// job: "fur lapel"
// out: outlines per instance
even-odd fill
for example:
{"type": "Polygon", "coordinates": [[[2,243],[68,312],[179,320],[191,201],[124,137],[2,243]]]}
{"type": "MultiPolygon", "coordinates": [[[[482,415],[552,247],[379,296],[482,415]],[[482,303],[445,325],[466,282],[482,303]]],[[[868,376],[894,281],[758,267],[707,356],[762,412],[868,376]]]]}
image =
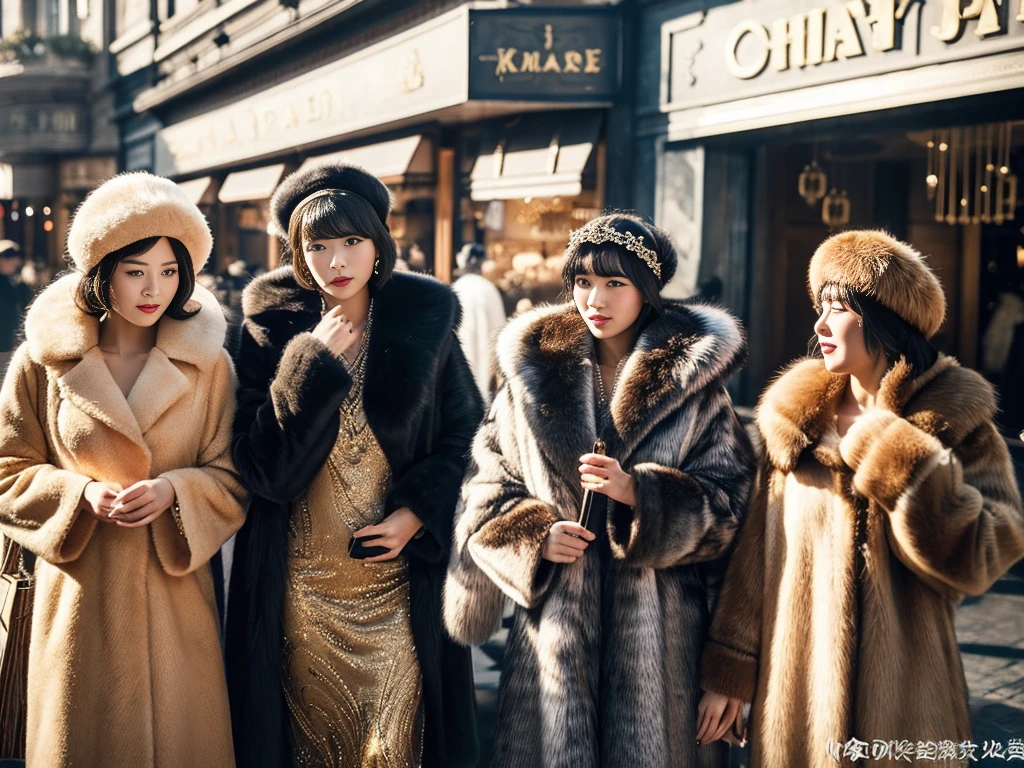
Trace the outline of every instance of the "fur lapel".
{"type": "MultiPolygon", "coordinates": [[[[694,303],[666,301],[664,312],[642,332],[624,367],[611,406],[618,455],[624,463],[657,425],[695,393],[734,372],[745,360],[746,342],[738,322],[726,310],[694,303]]],[[[510,322],[499,338],[497,356],[502,375],[522,398],[535,435],[544,435],[541,448],[560,471],[576,471],[579,456],[590,449],[596,434],[593,385],[594,341],[573,304],[536,309],[510,322]]]]}
{"type": "MultiPolygon", "coordinates": [[[[448,286],[430,277],[409,273],[395,273],[389,281],[375,293],[373,303],[373,324],[368,350],[364,405],[368,421],[395,472],[407,465],[413,447],[408,445],[409,424],[414,423],[432,395],[429,389],[442,362],[440,352],[452,339],[460,317],[460,309],[454,294],[448,286]]],[[[281,351],[291,338],[301,332],[311,330],[320,320],[321,306],[318,294],[300,287],[295,280],[292,267],[280,268],[256,280],[245,293],[244,308],[248,328],[258,343],[281,351]]]]}
{"type": "Polygon", "coordinates": [[[222,353],[227,322],[215,297],[198,285],[192,299],[199,304],[200,314],[186,321],[161,318],[156,344],[127,399],[122,394],[108,369],[98,346],[100,321],[84,313],[75,305],[74,296],[81,275],[72,273],[56,281],[39,296],[28,312],[25,327],[30,357],[37,363],[55,371],[61,396],[86,414],[116,431],[144,451],[148,463],[149,451],[142,436],[188,391],[188,379],[171,360],[190,364],[205,370],[211,367],[222,353]]]}
{"type": "MultiPolygon", "coordinates": [[[[765,443],[767,454],[773,465],[784,472],[793,471],[805,449],[810,449],[819,461],[834,468],[841,466],[834,417],[848,377],[829,373],[820,359],[802,359],[794,363],[765,392],[758,407],[757,422],[765,443]]],[[[996,399],[992,387],[976,372],[962,368],[954,358],[940,354],[935,364],[920,376],[913,378],[909,366],[902,360],[897,362],[884,377],[879,390],[878,405],[892,411],[949,446],[955,446],[978,426],[994,417],[996,410],[996,399]]]]}

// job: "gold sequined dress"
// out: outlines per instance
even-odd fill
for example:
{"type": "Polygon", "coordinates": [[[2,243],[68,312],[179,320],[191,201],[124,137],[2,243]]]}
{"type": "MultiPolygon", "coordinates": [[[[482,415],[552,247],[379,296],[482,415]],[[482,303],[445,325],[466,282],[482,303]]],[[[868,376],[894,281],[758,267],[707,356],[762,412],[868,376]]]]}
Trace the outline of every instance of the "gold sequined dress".
{"type": "Polygon", "coordinates": [[[388,462],[365,419],[362,403],[362,383],[369,326],[364,334],[363,348],[352,367],[354,384],[341,410],[341,429],[332,453],[303,497],[292,505],[289,576],[284,615],[284,681],[296,766],[350,768],[419,768],[422,749],[422,680],[411,629],[409,573],[405,557],[369,566],[347,555],[352,532],[382,519],[383,504],[391,480],[388,462]]]}

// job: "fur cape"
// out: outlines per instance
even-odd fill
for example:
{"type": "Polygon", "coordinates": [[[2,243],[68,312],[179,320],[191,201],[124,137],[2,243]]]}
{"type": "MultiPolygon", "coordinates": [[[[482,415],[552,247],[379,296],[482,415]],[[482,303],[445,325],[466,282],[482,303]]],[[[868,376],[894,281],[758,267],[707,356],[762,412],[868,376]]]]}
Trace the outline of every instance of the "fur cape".
{"type": "Polygon", "coordinates": [[[243,523],[245,495],[229,454],[235,403],[235,382],[231,362],[224,350],[225,320],[214,296],[197,285],[198,314],[188,320],[160,319],[156,344],[127,399],[112,377],[98,346],[99,321],[78,309],[74,297],[81,275],[71,274],[48,286],[31,307],[25,324],[27,340],[17,351],[0,392],[0,532],[38,556],[28,675],[27,765],[32,766],[206,766],[228,768],[234,764],[228,703],[213,582],[208,561],[243,523]],[[93,480],[128,486],[158,476],[172,482],[179,505],[183,536],[169,511],[143,528],[126,528],[100,522],[80,504],[85,486],[93,480]]]}
{"type": "MultiPolygon", "coordinates": [[[[340,407],[352,382],[345,366],[308,332],[321,319],[319,294],[299,287],[289,266],[255,280],[246,290],[243,301],[245,317],[238,361],[240,389],[233,453],[241,475],[255,496],[236,546],[227,619],[226,654],[237,757],[239,766],[290,766],[289,725],[282,685],[282,616],[288,564],[288,505],[305,491],[326,460],[338,436],[340,407]]],[[[393,479],[384,514],[409,506],[424,523],[426,535],[407,544],[411,583],[411,622],[424,683],[425,727],[424,768],[457,768],[474,764],[476,757],[475,706],[470,654],[447,637],[441,623],[441,594],[451,537],[453,515],[472,437],[483,415],[480,397],[455,336],[459,318],[459,306],[451,290],[434,279],[399,272],[374,294],[373,329],[368,348],[364,403],[367,419],[389,462],[393,479]]]]}
{"type": "Polygon", "coordinates": [[[750,730],[753,766],[834,766],[828,742],[891,740],[960,742],[971,738],[966,684],[954,632],[954,607],[964,594],[980,595],[1024,553],[1024,526],[1019,495],[1006,445],[992,424],[996,403],[992,387],[975,372],[961,368],[951,357],[941,356],[929,370],[915,378],[900,360],[883,379],[876,407],[862,416],[840,441],[834,419],[848,377],[829,374],[820,359],[797,362],[763,396],[757,419],[766,450],[749,509],[727,574],[702,661],[702,687],[754,703],[750,730]]]}
{"type": "Polygon", "coordinates": [[[577,563],[559,566],[540,559],[541,546],[553,522],[577,518],[582,498],[578,469],[580,456],[590,451],[597,433],[593,381],[593,339],[573,304],[539,309],[513,320],[498,339],[498,364],[505,381],[473,446],[472,461],[462,493],[445,595],[445,619],[452,636],[465,643],[481,643],[497,628],[506,598],[516,605],[501,684],[494,765],[498,768],[676,768],[721,765],[725,755],[721,744],[698,751],[695,742],[698,662],[706,631],[713,564],[729,547],[746,505],[754,454],[722,382],[743,360],[746,344],[738,323],[722,309],[668,301],[662,314],[642,332],[623,371],[611,405],[613,425],[602,433],[609,451],[636,480],[638,503],[634,509],[609,501],[606,527],[577,563]]]}

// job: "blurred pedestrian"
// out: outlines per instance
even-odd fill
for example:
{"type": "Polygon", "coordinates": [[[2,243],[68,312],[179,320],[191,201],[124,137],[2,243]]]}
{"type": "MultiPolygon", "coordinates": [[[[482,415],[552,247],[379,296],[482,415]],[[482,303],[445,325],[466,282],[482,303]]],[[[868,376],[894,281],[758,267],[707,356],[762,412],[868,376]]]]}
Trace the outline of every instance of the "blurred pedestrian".
{"type": "Polygon", "coordinates": [[[22,280],[23,259],[20,245],[10,240],[0,240],[0,377],[2,377],[19,342],[20,331],[23,315],[33,296],[33,289],[22,280]]]}
{"type": "Polygon", "coordinates": [[[467,243],[456,256],[456,263],[461,274],[452,287],[461,304],[462,318],[458,336],[477,385],[485,402],[489,402],[492,391],[493,371],[493,352],[497,334],[506,322],[503,299],[497,287],[481,273],[487,261],[485,250],[479,243],[467,243]]]}

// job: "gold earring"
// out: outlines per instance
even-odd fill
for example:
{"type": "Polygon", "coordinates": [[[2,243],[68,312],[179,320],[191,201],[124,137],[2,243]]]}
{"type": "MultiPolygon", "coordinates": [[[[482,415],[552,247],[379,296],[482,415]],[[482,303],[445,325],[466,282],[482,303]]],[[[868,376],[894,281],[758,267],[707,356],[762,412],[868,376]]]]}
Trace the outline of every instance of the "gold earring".
{"type": "Polygon", "coordinates": [[[97,302],[104,312],[109,314],[111,310],[105,303],[102,297],[101,290],[101,285],[98,273],[92,280],[92,290],[97,302]]]}
{"type": "Polygon", "coordinates": [[[375,259],[374,270],[374,274],[380,275],[379,274],[379,269],[378,271],[379,265],[379,259],[377,259],[376,261],[375,259]]]}

